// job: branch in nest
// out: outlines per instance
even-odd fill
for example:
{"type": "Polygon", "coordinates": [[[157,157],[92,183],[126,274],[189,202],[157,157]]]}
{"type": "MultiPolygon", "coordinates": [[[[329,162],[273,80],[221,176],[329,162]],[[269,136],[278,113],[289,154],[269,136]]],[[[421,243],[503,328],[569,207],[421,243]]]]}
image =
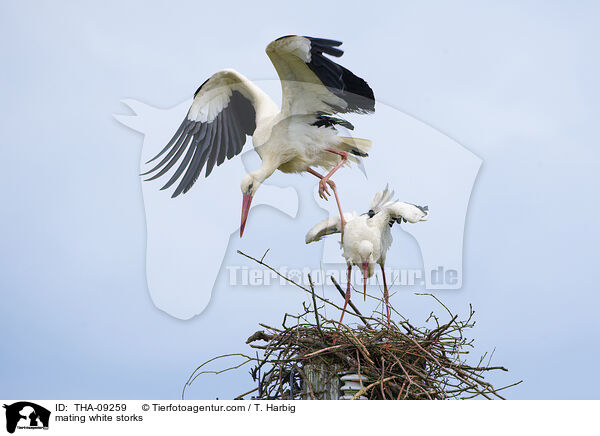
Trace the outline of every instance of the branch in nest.
{"type": "MultiPolygon", "coordinates": [[[[391,308],[402,320],[388,328],[386,321],[374,314],[365,317],[350,300],[351,314],[360,319],[365,327],[343,325],[340,329],[337,321],[324,317],[317,306],[317,299],[327,306],[342,309],[328,299],[316,295],[311,279],[310,290],[282,275],[263,261],[240,252],[244,256],[262,265],[309,294],[313,304],[303,304],[303,311],[297,315],[285,314],[283,328],[276,328],[260,323],[263,329],[249,337],[246,343],[261,350],[255,358],[240,353],[246,360],[240,364],[220,371],[200,371],[207,362],[198,367],[185,385],[189,386],[200,374],[225,372],[249,363],[254,363],[251,373],[258,386],[236,398],[256,393],[255,399],[313,399],[324,398],[324,387],[311,384],[311,378],[317,378],[335,391],[339,373],[359,374],[365,379],[355,397],[366,396],[371,399],[439,399],[483,397],[488,399],[504,397],[498,392],[521,383],[521,381],[497,388],[482,378],[483,373],[494,371],[507,371],[503,366],[490,366],[491,354],[486,366],[484,362],[485,355],[473,366],[466,360],[467,348],[472,347],[472,340],[465,338],[465,332],[474,326],[472,307],[465,320],[454,314],[435,296],[428,294],[439,303],[449,317],[448,322],[442,322],[441,317],[431,312],[423,327],[416,327],[391,308]],[[289,317],[296,319],[293,326],[285,327],[285,320],[289,317]],[[265,341],[265,345],[253,345],[257,341],[265,341]],[[327,377],[322,377],[320,371],[328,372],[327,377]]],[[[333,284],[343,297],[344,292],[332,277],[333,284]]]]}

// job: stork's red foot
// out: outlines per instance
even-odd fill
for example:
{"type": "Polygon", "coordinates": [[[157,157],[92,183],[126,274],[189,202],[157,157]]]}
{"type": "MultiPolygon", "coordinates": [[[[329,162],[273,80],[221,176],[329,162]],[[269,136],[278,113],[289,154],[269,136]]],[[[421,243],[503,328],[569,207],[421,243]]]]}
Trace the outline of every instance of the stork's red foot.
{"type": "Polygon", "coordinates": [[[327,198],[325,194],[329,194],[327,187],[328,184],[331,188],[335,197],[341,221],[341,239],[343,244],[343,238],[346,222],[344,218],[335,183],[328,178],[332,175],[331,171],[327,176],[323,176],[311,168],[309,167],[306,171],[314,175],[320,179],[319,186],[319,196],[327,201],[327,198]]]}
{"type": "Polygon", "coordinates": [[[333,182],[329,181],[330,180],[321,179],[319,182],[319,196],[323,199],[328,200],[328,196],[331,195],[331,194],[328,189],[327,185],[331,186],[333,190],[334,188],[333,182]]]}

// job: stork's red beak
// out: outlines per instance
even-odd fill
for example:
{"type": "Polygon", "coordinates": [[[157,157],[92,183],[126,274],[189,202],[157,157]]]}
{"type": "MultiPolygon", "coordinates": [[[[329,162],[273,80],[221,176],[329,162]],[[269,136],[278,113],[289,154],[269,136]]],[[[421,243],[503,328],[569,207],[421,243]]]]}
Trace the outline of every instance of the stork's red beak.
{"type": "Polygon", "coordinates": [[[364,262],[362,262],[363,278],[364,282],[364,299],[366,302],[366,290],[367,284],[369,263],[366,261],[364,262]]]}
{"type": "Polygon", "coordinates": [[[243,194],[242,212],[241,219],[240,234],[240,238],[242,237],[247,219],[251,204],[253,196],[249,194],[243,194]]]}

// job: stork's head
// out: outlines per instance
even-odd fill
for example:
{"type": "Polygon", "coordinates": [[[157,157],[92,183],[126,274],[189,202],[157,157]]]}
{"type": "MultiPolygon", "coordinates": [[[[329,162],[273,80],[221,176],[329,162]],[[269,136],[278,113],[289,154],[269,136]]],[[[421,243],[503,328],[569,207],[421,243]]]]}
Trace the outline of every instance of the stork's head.
{"type": "Polygon", "coordinates": [[[241,190],[243,197],[242,209],[241,222],[240,233],[240,237],[242,237],[252,200],[254,195],[262,183],[262,180],[259,179],[256,174],[252,173],[248,173],[243,177],[241,184],[241,190]]]}
{"type": "Polygon", "coordinates": [[[358,243],[356,251],[358,259],[355,259],[356,264],[359,265],[366,279],[372,275],[373,266],[374,262],[373,255],[373,244],[367,240],[363,240],[358,243]]]}
{"type": "Polygon", "coordinates": [[[357,247],[357,252],[361,263],[366,261],[367,262],[368,262],[372,261],[373,249],[373,245],[370,241],[366,240],[360,241],[357,247]]]}

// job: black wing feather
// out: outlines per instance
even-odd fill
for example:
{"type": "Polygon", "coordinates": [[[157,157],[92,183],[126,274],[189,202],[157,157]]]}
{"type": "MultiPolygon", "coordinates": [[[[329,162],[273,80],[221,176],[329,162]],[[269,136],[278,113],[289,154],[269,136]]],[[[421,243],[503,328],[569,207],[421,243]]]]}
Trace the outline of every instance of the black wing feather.
{"type": "MultiPolygon", "coordinates": [[[[163,159],[159,163],[149,170],[141,174],[143,176],[147,175],[155,171],[164,165],[168,162],[170,163],[166,165],[169,169],[172,165],[172,159],[173,155],[179,156],[179,150],[184,149],[184,141],[186,138],[189,139],[186,135],[181,135],[175,144],[163,159]]],[[[153,180],[157,177],[159,177],[158,174],[146,179],[146,181],[153,180]]],[[[158,155],[150,161],[146,162],[148,163],[155,159],[158,155]]]]}
{"type": "Polygon", "coordinates": [[[206,166],[206,173],[205,177],[208,177],[212,171],[215,164],[218,152],[218,146],[221,142],[222,130],[222,117],[220,113],[215,121],[216,127],[216,134],[214,140],[211,144],[211,148],[209,157],[206,166]]]}
{"type": "Polygon", "coordinates": [[[221,165],[224,161],[226,156],[227,149],[231,144],[231,140],[229,130],[229,111],[224,111],[219,115],[221,118],[220,124],[220,129],[219,129],[222,133],[221,143],[219,147],[217,159],[217,166],[221,165]]]}
{"type": "Polygon", "coordinates": [[[338,97],[344,100],[347,104],[347,108],[334,107],[335,112],[350,112],[367,113],[374,112],[375,98],[372,90],[367,83],[361,78],[355,75],[347,69],[323,55],[326,54],[337,57],[340,57],[343,53],[342,49],[335,48],[341,45],[340,41],[305,36],[311,43],[311,61],[307,63],[308,66],[330,91],[338,97]]]}
{"type": "Polygon", "coordinates": [[[195,165],[194,169],[191,174],[191,179],[187,179],[184,186],[182,181],[183,194],[187,193],[192,187],[195,183],[199,177],[201,171],[205,164],[211,149],[210,148],[210,139],[207,139],[206,145],[202,149],[197,162],[195,165]]]}
{"type": "MultiPolygon", "coordinates": [[[[151,177],[144,180],[149,181],[154,180],[160,177],[168,171],[179,159],[185,150],[186,146],[184,142],[185,136],[180,139],[179,147],[173,147],[172,151],[164,158],[159,165],[152,170],[153,171],[163,165],[162,169],[151,177]],[[171,153],[176,150],[177,151],[171,159],[171,153]],[[165,166],[164,164],[169,158],[170,160],[165,166]]],[[[148,172],[141,175],[147,175],[150,171],[148,172]]]]}
{"type": "Polygon", "coordinates": [[[235,156],[240,145],[240,143],[245,135],[239,133],[239,126],[238,126],[235,113],[231,113],[231,115],[228,120],[228,124],[229,142],[226,155],[227,159],[231,159],[234,155],[235,156]]]}
{"type": "Polygon", "coordinates": [[[193,156],[185,173],[179,184],[176,189],[172,194],[172,198],[174,198],[183,192],[187,190],[191,182],[193,185],[194,175],[194,170],[199,164],[202,158],[203,151],[203,147],[197,147],[189,149],[193,151],[193,156]]]}
{"type": "MultiPolygon", "coordinates": [[[[172,138],[162,150],[147,163],[152,162],[167,153],[154,167],[141,175],[153,175],[145,180],[153,180],[162,176],[177,164],[177,168],[168,181],[161,189],[167,189],[179,180],[179,184],[173,194],[173,198],[187,192],[193,186],[206,164],[206,178],[213,171],[214,167],[222,164],[226,158],[230,159],[241,152],[245,143],[246,135],[252,135],[256,127],[256,113],[251,101],[238,91],[233,91],[228,104],[217,116],[212,122],[193,121],[186,117],[181,124],[172,138]]],[[[205,83],[195,93],[195,97],[200,90],[205,83]]]]}
{"type": "Polygon", "coordinates": [[[172,138],[162,150],[155,156],[151,159],[146,162],[146,164],[150,163],[158,158],[174,144],[181,136],[184,130],[191,122],[191,121],[187,119],[188,118],[184,119],[180,126],[172,138]]]}
{"type": "Polygon", "coordinates": [[[348,121],[343,119],[331,116],[321,112],[319,112],[316,117],[316,121],[312,123],[313,126],[322,127],[334,127],[334,129],[337,124],[350,130],[354,130],[354,126],[348,121]]]}
{"type": "Polygon", "coordinates": [[[228,150],[228,159],[230,159],[234,156],[240,152],[245,142],[245,134],[243,133],[245,129],[242,126],[243,123],[239,114],[239,112],[231,112],[235,115],[232,118],[232,123],[231,128],[236,136],[236,141],[235,145],[232,149],[228,150]]]}
{"type": "Polygon", "coordinates": [[[187,145],[192,146],[200,140],[201,140],[206,133],[207,124],[201,124],[200,128],[194,135],[188,134],[182,135],[173,148],[162,161],[153,168],[147,172],[141,175],[146,175],[162,167],[160,171],[153,176],[145,180],[148,181],[153,180],[159,177],[169,170],[180,158],[187,145]],[[169,158],[170,162],[166,163],[169,158]],[[192,142],[189,141],[191,137],[192,142]]]}
{"type": "Polygon", "coordinates": [[[196,147],[191,147],[194,151],[194,153],[190,163],[184,175],[172,196],[174,198],[183,192],[187,192],[191,187],[197,178],[200,171],[206,160],[205,158],[206,154],[210,152],[211,148],[211,144],[217,127],[214,123],[210,127],[210,131],[196,147]]]}
{"type": "Polygon", "coordinates": [[[240,127],[244,134],[251,136],[256,128],[256,116],[255,109],[250,100],[246,99],[241,93],[234,91],[232,94],[230,103],[232,108],[232,112],[235,113],[238,118],[240,127]]]}
{"type": "Polygon", "coordinates": [[[190,161],[195,150],[195,148],[191,146],[187,148],[187,152],[183,160],[175,172],[165,185],[160,189],[163,190],[168,189],[179,177],[186,168],[187,168],[190,161]]]}

